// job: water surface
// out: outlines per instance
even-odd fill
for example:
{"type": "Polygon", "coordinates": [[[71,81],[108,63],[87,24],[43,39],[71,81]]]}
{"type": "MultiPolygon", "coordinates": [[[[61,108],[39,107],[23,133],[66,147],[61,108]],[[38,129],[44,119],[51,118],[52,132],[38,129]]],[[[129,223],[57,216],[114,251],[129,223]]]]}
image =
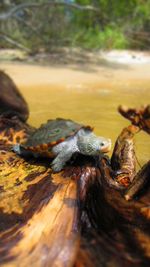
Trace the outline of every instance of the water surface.
{"type": "MultiPolygon", "coordinates": [[[[24,96],[29,106],[30,112],[29,123],[37,127],[48,119],[55,119],[56,117],[69,118],[85,124],[94,126],[95,132],[96,134],[111,138],[113,145],[122,128],[130,124],[130,123],[117,112],[117,107],[121,104],[131,107],[137,107],[143,104],[150,104],[150,79],[149,75],[150,71],[150,65],[126,66],[116,67],[116,65],[106,66],[100,66],[92,71],[89,71],[85,69],[68,67],[52,67],[25,65],[22,65],[18,64],[0,64],[1,69],[4,69],[14,80],[24,96]]],[[[150,157],[150,138],[148,134],[141,132],[135,137],[135,143],[137,158],[142,166],[150,157]]]]}
{"type": "MultiPolygon", "coordinates": [[[[87,88],[83,90],[77,87],[78,88],[67,89],[66,87],[48,86],[33,86],[29,88],[25,87],[21,88],[23,93],[26,98],[30,108],[30,114],[29,123],[37,127],[42,123],[46,121],[51,118],[53,119],[57,117],[68,118],[72,119],[85,124],[94,126],[96,134],[108,137],[112,139],[113,144],[123,127],[127,126],[130,123],[122,117],[117,111],[117,107],[122,103],[128,106],[139,106],[139,102],[147,103],[147,98],[150,98],[150,91],[148,90],[142,92],[142,101],[140,101],[141,95],[141,91],[139,90],[135,91],[131,88],[124,90],[120,88],[113,90],[108,89],[104,88],[98,88],[97,84],[93,90],[87,88]]],[[[136,136],[135,141],[137,156],[141,164],[142,164],[148,160],[150,155],[150,139],[147,133],[141,132],[136,136]]]]}

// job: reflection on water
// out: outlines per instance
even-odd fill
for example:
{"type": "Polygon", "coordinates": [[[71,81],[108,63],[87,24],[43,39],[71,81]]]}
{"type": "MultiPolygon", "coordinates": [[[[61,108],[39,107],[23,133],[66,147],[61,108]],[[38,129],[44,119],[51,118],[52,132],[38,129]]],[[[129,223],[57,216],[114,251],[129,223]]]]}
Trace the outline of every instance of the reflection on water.
{"type": "MultiPolygon", "coordinates": [[[[30,113],[29,123],[35,126],[38,126],[42,123],[47,121],[47,119],[59,117],[69,118],[95,127],[95,133],[112,139],[113,144],[118,135],[123,127],[127,126],[130,123],[122,117],[117,111],[118,105],[123,104],[131,107],[135,107],[149,102],[150,98],[150,88],[144,89],[142,91],[134,88],[128,88],[127,85],[125,90],[120,88],[113,90],[114,89],[101,88],[97,85],[93,88],[88,88],[88,86],[83,86],[79,84],[74,87],[69,85],[64,87],[48,86],[22,87],[21,90],[29,105],[30,113]]],[[[137,157],[141,165],[150,158],[150,139],[147,133],[141,133],[136,136],[136,147],[137,157]]]]}

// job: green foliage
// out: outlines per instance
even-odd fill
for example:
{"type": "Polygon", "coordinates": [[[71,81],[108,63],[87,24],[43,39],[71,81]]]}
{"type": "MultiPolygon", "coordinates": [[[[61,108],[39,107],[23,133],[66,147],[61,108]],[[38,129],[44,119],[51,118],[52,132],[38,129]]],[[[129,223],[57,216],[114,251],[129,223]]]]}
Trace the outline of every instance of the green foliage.
{"type": "Polygon", "coordinates": [[[109,26],[104,29],[106,30],[101,31],[97,28],[94,30],[91,28],[86,32],[83,31],[74,38],[74,42],[73,45],[75,46],[79,45],[84,48],[87,49],[100,49],[98,48],[107,49],[113,49],[111,48],[118,49],[128,48],[128,43],[121,29],[118,29],[114,27],[109,27],[109,26]]]}
{"type": "MultiPolygon", "coordinates": [[[[42,5],[39,7],[25,8],[21,9],[6,21],[0,21],[0,31],[1,35],[6,34],[16,42],[20,43],[31,50],[33,54],[40,50],[49,51],[55,48],[67,46],[79,46],[88,49],[97,49],[101,48],[105,49],[142,48],[149,49],[150,45],[150,35],[149,31],[150,27],[150,0],[81,0],[77,0],[73,2],[83,6],[89,5],[95,7],[97,11],[89,10],[82,10],[78,8],[73,8],[67,5],[42,5]]],[[[17,4],[23,4],[24,0],[18,0],[14,1],[10,0],[5,2],[7,2],[7,7],[4,3],[0,5],[0,13],[5,12],[9,10],[17,4]]],[[[27,0],[26,3],[33,3],[44,4],[47,0],[27,0]]],[[[11,46],[3,40],[2,44],[6,46],[11,46]]]]}

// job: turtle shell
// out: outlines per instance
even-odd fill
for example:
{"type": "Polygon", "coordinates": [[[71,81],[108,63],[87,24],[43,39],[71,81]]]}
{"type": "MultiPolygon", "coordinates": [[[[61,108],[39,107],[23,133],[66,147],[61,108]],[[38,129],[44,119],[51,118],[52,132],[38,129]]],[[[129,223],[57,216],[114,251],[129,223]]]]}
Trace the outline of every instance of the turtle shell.
{"type": "Polygon", "coordinates": [[[28,139],[24,145],[23,145],[25,149],[32,150],[38,152],[46,151],[49,148],[55,146],[55,145],[64,141],[69,137],[74,135],[82,128],[92,131],[92,128],[89,126],[85,126],[68,119],[64,119],[58,118],[54,120],[48,120],[47,123],[41,125],[28,139]]]}

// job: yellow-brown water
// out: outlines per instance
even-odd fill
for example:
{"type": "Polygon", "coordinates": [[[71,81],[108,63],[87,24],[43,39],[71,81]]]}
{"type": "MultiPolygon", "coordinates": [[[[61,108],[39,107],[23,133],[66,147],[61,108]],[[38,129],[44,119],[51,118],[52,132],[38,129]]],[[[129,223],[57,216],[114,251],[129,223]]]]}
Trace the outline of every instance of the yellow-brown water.
{"type": "MultiPolygon", "coordinates": [[[[122,117],[117,111],[118,105],[123,104],[132,107],[137,107],[143,104],[148,104],[150,101],[150,78],[148,74],[148,65],[143,71],[143,67],[131,68],[126,68],[119,70],[114,70],[107,67],[100,68],[92,72],[88,72],[84,70],[69,68],[55,68],[18,65],[1,64],[0,67],[6,71],[14,80],[17,84],[29,105],[30,113],[29,123],[35,126],[38,126],[42,123],[47,121],[47,119],[59,117],[69,118],[85,124],[94,126],[96,134],[111,138],[114,145],[115,140],[123,127],[127,126],[130,123],[122,117]]],[[[136,137],[136,151],[139,162],[142,166],[150,157],[150,139],[147,133],[141,132],[136,137]]]]}

